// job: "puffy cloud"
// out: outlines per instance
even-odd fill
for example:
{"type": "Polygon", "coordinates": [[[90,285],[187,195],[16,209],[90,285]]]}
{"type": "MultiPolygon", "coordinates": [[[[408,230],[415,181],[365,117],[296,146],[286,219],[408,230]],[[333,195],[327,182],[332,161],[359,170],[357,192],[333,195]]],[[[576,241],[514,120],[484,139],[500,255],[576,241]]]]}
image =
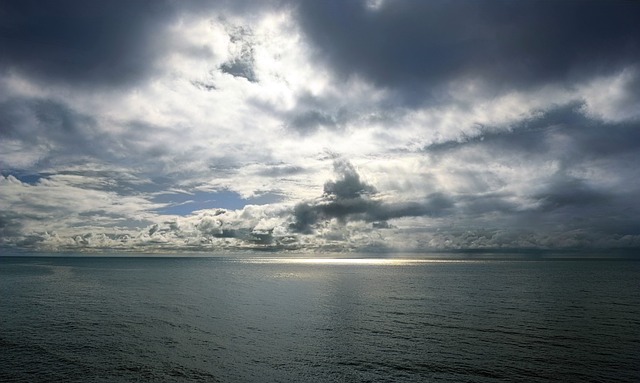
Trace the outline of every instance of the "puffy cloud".
{"type": "Polygon", "coordinates": [[[307,201],[297,204],[294,209],[294,215],[295,219],[290,228],[297,232],[306,233],[312,233],[314,225],[320,221],[335,219],[343,223],[350,221],[359,221],[374,222],[377,228],[387,227],[386,221],[390,219],[405,217],[440,215],[453,206],[452,201],[444,195],[437,193],[428,196],[421,202],[386,202],[380,199],[375,199],[376,190],[373,186],[361,181],[360,176],[352,164],[344,160],[335,160],[334,169],[340,178],[334,181],[327,181],[324,185],[324,193],[322,197],[314,201],[307,201]]]}

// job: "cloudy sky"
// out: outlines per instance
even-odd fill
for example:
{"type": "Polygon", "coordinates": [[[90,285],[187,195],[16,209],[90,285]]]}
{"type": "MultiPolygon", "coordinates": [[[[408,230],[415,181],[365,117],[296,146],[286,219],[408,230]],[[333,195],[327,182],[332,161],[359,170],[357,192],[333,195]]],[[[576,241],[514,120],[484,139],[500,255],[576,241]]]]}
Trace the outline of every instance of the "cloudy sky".
{"type": "Polygon", "coordinates": [[[0,2],[0,246],[6,249],[90,251],[104,249],[144,251],[264,249],[306,251],[428,250],[479,248],[640,248],[640,1],[406,1],[402,0],[322,1],[46,1],[12,0],[0,2]]]}

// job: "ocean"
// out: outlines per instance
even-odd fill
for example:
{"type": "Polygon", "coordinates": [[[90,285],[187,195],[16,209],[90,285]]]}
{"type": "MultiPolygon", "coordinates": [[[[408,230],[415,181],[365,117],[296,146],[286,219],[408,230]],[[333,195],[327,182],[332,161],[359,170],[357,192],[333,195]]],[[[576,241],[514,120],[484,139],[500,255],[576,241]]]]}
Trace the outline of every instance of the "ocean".
{"type": "Polygon", "coordinates": [[[485,259],[481,257],[431,258],[377,257],[362,255],[352,258],[311,258],[266,254],[190,257],[0,257],[0,382],[507,382],[640,382],[640,261],[627,259],[485,259]]]}

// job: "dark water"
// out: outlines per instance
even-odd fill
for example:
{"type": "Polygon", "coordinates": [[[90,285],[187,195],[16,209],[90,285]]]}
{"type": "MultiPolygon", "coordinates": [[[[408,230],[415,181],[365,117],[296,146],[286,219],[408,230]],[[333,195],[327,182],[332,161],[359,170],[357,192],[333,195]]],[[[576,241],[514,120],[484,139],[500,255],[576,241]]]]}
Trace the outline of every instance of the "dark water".
{"type": "Polygon", "coordinates": [[[541,260],[426,262],[315,261],[227,257],[197,258],[0,258],[0,382],[64,382],[243,382],[335,382],[393,381],[482,382],[515,381],[640,382],[640,261],[618,260],[541,260]]]}

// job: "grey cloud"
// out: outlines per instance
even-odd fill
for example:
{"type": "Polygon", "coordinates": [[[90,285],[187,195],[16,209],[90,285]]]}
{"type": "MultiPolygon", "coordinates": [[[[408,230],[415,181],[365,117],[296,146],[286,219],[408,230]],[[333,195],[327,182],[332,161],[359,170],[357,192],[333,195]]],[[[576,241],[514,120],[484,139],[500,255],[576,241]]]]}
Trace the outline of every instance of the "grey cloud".
{"type": "Polygon", "coordinates": [[[471,218],[481,217],[486,214],[491,213],[513,214],[517,212],[518,205],[508,200],[514,195],[507,193],[502,193],[490,192],[490,193],[466,195],[460,196],[457,199],[457,204],[466,217],[471,218]]]}
{"type": "Polygon", "coordinates": [[[391,225],[386,221],[380,221],[378,222],[374,222],[372,223],[372,227],[375,229],[389,229],[394,227],[391,225]]]}
{"type": "Polygon", "coordinates": [[[541,208],[544,210],[553,210],[566,207],[572,207],[582,209],[592,207],[599,207],[610,202],[613,196],[608,193],[594,189],[587,184],[584,180],[567,176],[563,176],[554,182],[542,193],[533,196],[541,201],[541,208]]]}
{"type": "Polygon", "coordinates": [[[4,67],[48,80],[77,84],[106,85],[119,85],[128,83],[144,76],[156,60],[159,49],[157,35],[164,24],[170,20],[174,11],[167,1],[122,1],[90,2],[74,0],[52,1],[4,1],[0,7],[0,49],[3,53],[0,63],[4,67]]]}
{"type": "Polygon", "coordinates": [[[294,175],[306,172],[304,168],[299,166],[282,164],[276,165],[269,165],[263,169],[256,171],[256,174],[264,176],[273,177],[280,177],[294,175]]]}
{"type": "Polygon", "coordinates": [[[286,121],[286,127],[300,134],[311,134],[322,128],[333,130],[337,130],[342,128],[350,121],[358,117],[358,109],[360,107],[352,102],[347,106],[344,99],[331,95],[320,96],[311,94],[307,92],[303,92],[296,98],[296,107],[290,111],[283,112],[281,117],[286,121]]]}
{"type": "Polygon", "coordinates": [[[544,232],[530,227],[525,229],[495,229],[491,228],[455,229],[437,232],[422,232],[420,241],[413,238],[406,239],[413,242],[411,247],[422,251],[426,249],[463,251],[467,253],[478,252],[482,253],[488,251],[501,253],[508,252],[515,252],[521,256],[523,251],[529,250],[538,254],[543,254],[551,248],[555,255],[562,251],[571,251],[579,249],[579,254],[584,255],[586,251],[597,252],[601,255],[608,255],[612,249],[636,249],[640,243],[640,236],[628,235],[609,236],[586,232],[582,230],[569,230],[544,232]]]}
{"type": "Polygon", "coordinates": [[[252,37],[252,32],[249,28],[239,27],[233,27],[229,32],[231,43],[238,45],[238,52],[228,61],[222,64],[220,68],[221,71],[236,77],[241,77],[251,82],[258,82],[254,68],[255,64],[253,42],[251,41],[252,37]]]}
{"type": "Polygon", "coordinates": [[[287,127],[292,128],[301,133],[310,133],[315,131],[322,127],[333,127],[337,125],[337,122],[335,116],[319,110],[308,110],[306,111],[300,112],[292,116],[287,125],[287,127]]]}
{"type": "MultiPolygon", "coordinates": [[[[165,178],[177,176],[164,169],[166,163],[174,160],[175,153],[169,145],[162,142],[173,142],[181,132],[141,121],[131,121],[123,123],[124,129],[119,130],[109,129],[101,119],[79,112],[64,102],[45,98],[35,98],[13,97],[0,102],[0,139],[18,143],[23,150],[37,151],[37,161],[26,167],[8,165],[13,171],[37,171],[37,169],[46,169],[62,174],[87,176],[117,182],[125,182],[128,189],[137,190],[144,187],[141,183],[149,183],[145,178],[152,178],[161,172],[165,178]],[[100,169],[127,169],[133,161],[138,166],[126,174],[100,169]],[[87,162],[94,163],[97,169],[91,169],[87,162]],[[64,170],[80,166],[82,170],[64,170]]],[[[191,161],[198,153],[194,149],[186,157],[191,161]]],[[[190,174],[193,178],[198,176],[194,171],[190,174]]],[[[202,172],[207,171],[204,165],[202,172]]]]}
{"type": "Polygon", "coordinates": [[[319,213],[315,207],[308,203],[303,202],[296,205],[293,212],[294,218],[294,222],[290,224],[290,229],[296,232],[306,234],[310,234],[313,232],[312,225],[314,224],[321,218],[319,213]]]}
{"type": "Polygon", "coordinates": [[[46,99],[35,99],[13,98],[0,103],[0,123],[2,127],[0,133],[3,137],[27,141],[31,144],[36,144],[40,137],[46,135],[60,141],[77,138],[85,126],[94,125],[95,121],[90,117],[76,113],[65,105],[55,101],[46,99]]]}
{"type": "Polygon", "coordinates": [[[589,117],[584,112],[584,103],[574,102],[541,112],[533,117],[514,122],[508,127],[499,129],[489,126],[481,126],[476,129],[475,133],[471,133],[454,140],[431,144],[424,148],[424,152],[436,159],[450,155],[460,150],[471,147],[480,148],[495,153],[500,156],[512,155],[533,160],[547,160],[554,159],[560,162],[563,166],[568,167],[588,160],[614,158],[637,152],[640,148],[640,121],[634,120],[619,122],[609,122],[589,117]],[[563,150],[559,152],[556,144],[559,136],[564,138],[563,150]]]}
{"type": "Polygon", "coordinates": [[[124,124],[127,129],[117,138],[120,146],[127,148],[128,153],[142,155],[143,158],[155,158],[155,160],[171,152],[169,142],[177,136],[176,132],[165,126],[161,126],[137,120],[138,121],[130,121],[124,124]],[[150,146],[150,136],[156,138],[155,142],[150,146]],[[161,137],[167,140],[156,140],[161,137]]]}
{"type": "Polygon", "coordinates": [[[548,149],[547,135],[558,128],[570,125],[594,124],[580,111],[584,104],[574,102],[543,111],[532,117],[513,122],[506,128],[497,129],[495,126],[476,125],[475,129],[468,133],[461,135],[458,139],[430,144],[424,148],[425,152],[435,155],[445,154],[467,146],[489,146],[502,150],[520,153],[527,152],[542,152],[548,149]]]}
{"type": "Polygon", "coordinates": [[[201,81],[191,81],[191,84],[195,87],[199,89],[204,91],[208,91],[208,92],[217,90],[217,86],[212,83],[201,81]]]}
{"type": "Polygon", "coordinates": [[[422,200],[417,202],[404,202],[386,203],[376,202],[365,211],[362,219],[368,222],[375,221],[384,221],[397,218],[410,217],[437,217],[450,214],[452,209],[455,205],[455,200],[441,193],[434,193],[429,195],[422,200]]]}
{"type": "Polygon", "coordinates": [[[168,221],[161,224],[155,224],[150,226],[138,236],[140,246],[146,246],[151,243],[164,248],[191,248],[195,250],[211,248],[223,249],[228,248],[236,249],[273,250],[288,248],[295,245],[296,239],[289,236],[275,236],[273,228],[258,229],[250,221],[244,221],[228,217],[235,213],[224,209],[214,209],[198,216],[189,218],[194,222],[192,226],[188,224],[181,224],[177,221],[168,221]]]}
{"type": "Polygon", "coordinates": [[[161,167],[159,156],[166,155],[170,150],[164,145],[148,145],[148,138],[152,131],[157,137],[161,134],[168,135],[172,134],[168,129],[139,122],[130,122],[127,129],[119,133],[104,127],[103,122],[89,115],[75,111],[72,107],[63,102],[45,98],[11,98],[0,102],[0,138],[17,142],[24,148],[38,151],[38,162],[30,166],[37,168],[57,168],[62,164],[66,167],[86,165],[87,161],[107,162],[111,168],[121,164],[126,167],[132,160],[137,162],[140,167],[161,167]]]}
{"type": "Polygon", "coordinates": [[[324,185],[324,194],[330,198],[343,199],[351,199],[359,197],[363,195],[377,193],[374,187],[360,180],[360,177],[353,165],[347,161],[341,160],[336,160],[334,163],[334,171],[342,177],[335,181],[327,181],[324,185]]]}
{"type": "MultiPolygon", "coordinates": [[[[541,236],[548,236],[547,246],[559,245],[565,241],[576,246],[607,242],[615,235],[639,235],[640,220],[636,218],[639,213],[635,197],[640,190],[638,168],[630,165],[630,158],[636,158],[640,149],[640,122],[636,120],[620,122],[609,122],[590,117],[584,113],[584,104],[574,103],[543,112],[533,118],[517,122],[508,130],[479,129],[476,136],[429,146],[425,151],[432,158],[439,160],[461,159],[467,156],[485,161],[489,177],[491,167],[498,164],[516,170],[524,164],[549,169],[548,175],[541,172],[527,181],[527,189],[518,191],[518,195],[507,192],[496,193],[480,184],[473,184],[475,191],[455,197],[457,213],[479,226],[484,219],[490,220],[482,225],[498,227],[506,231],[529,230],[539,245],[541,236]],[[578,231],[590,239],[569,235],[578,231]],[[534,205],[518,205],[526,200],[534,205]],[[500,214],[500,222],[492,214],[500,214]],[[502,222],[509,227],[501,227],[502,222]]],[[[503,182],[491,181],[501,189],[512,190],[507,178],[503,182]]],[[[462,177],[468,181],[474,178],[463,172],[462,177]]]]}
{"type": "Polygon", "coordinates": [[[460,166],[449,175],[459,176],[469,188],[466,194],[458,194],[453,197],[456,210],[446,219],[450,224],[473,231],[483,226],[487,233],[477,236],[458,233],[449,229],[434,237],[434,242],[440,246],[449,243],[459,247],[578,247],[637,246],[640,224],[637,197],[640,187],[638,168],[632,164],[640,149],[640,121],[629,119],[619,122],[600,119],[587,113],[585,103],[575,102],[537,113],[534,117],[515,122],[507,127],[478,126],[476,131],[459,139],[427,146],[424,153],[437,163],[449,164],[453,161],[460,166]],[[511,172],[519,173],[538,164],[549,173],[541,171],[527,179],[526,175],[518,174],[519,181],[512,185],[509,177],[493,175],[492,171],[507,168],[511,172]],[[464,170],[464,161],[479,161],[472,167],[477,174],[491,181],[487,184],[474,181],[476,177],[464,170]]]}
{"type": "Polygon", "coordinates": [[[372,198],[377,192],[375,188],[362,180],[353,165],[347,161],[339,159],[334,162],[334,170],[339,177],[338,180],[325,182],[323,195],[319,200],[301,202],[294,207],[293,215],[294,221],[289,228],[295,232],[309,234],[314,232],[314,225],[319,222],[334,219],[344,223],[351,221],[362,221],[374,223],[376,228],[385,228],[387,220],[404,217],[437,216],[448,214],[454,205],[454,201],[441,193],[435,193],[418,202],[386,202],[372,198]]]}
{"type": "Polygon", "coordinates": [[[468,78],[484,80],[499,88],[510,88],[576,80],[583,76],[595,73],[608,73],[637,62],[640,57],[640,47],[637,40],[640,30],[636,17],[640,10],[640,3],[629,1],[568,1],[558,2],[529,0],[517,1],[436,1],[422,2],[398,0],[385,2],[379,10],[368,9],[365,1],[304,1],[297,7],[301,27],[318,50],[318,58],[326,60],[337,73],[346,76],[356,75],[364,77],[381,86],[401,90],[408,100],[413,100],[426,87],[433,91],[450,80],[468,78]]]}
{"type": "Polygon", "coordinates": [[[16,238],[22,237],[22,233],[23,225],[20,220],[20,216],[14,213],[10,212],[0,212],[0,244],[9,244],[15,242],[16,238]]]}
{"type": "Polygon", "coordinates": [[[147,178],[140,174],[137,174],[133,171],[124,171],[121,169],[77,169],[75,170],[58,170],[55,174],[45,173],[40,174],[41,177],[62,176],[73,176],[77,177],[81,180],[88,180],[81,186],[84,188],[116,193],[121,196],[132,195],[138,195],[155,191],[159,188],[170,188],[172,185],[164,183],[162,179],[158,180],[152,180],[147,178]]]}
{"type": "Polygon", "coordinates": [[[636,204],[638,185],[630,184],[628,190],[607,189],[590,185],[587,180],[568,175],[564,171],[560,171],[549,180],[547,185],[540,191],[530,196],[539,202],[538,207],[515,218],[524,226],[531,222],[539,222],[548,228],[560,231],[579,230],[596,238],[606,238],[612,235],[640,235],[640,212],[636,204]]]}
{"type": "Polygon", "coordinates": [[[233,58],[233,60],[223,63],[220,68],[222,72],[229,74],[235,77],[241,77],[246,79],[251,82],[258,82],[253,68],[253,61],[251,57],[241,57],[233,58]]]}
{"type": "Polygon", "coordinates": [[[105,153],[105,144],[109,140],[97,128],[97,122],[92,117],[78,113],[66,105],[53,100],[41,99],[12,98],[0,103],[0,137],[17,141],[29,148],[38,148],[41,152],[39,161],[41,166],[51,166],[52,162],[58,162],[72,153],[87,156],[94,156],[105,153]]]}
{"type": "Polygon", "coordinates": [[[589,157],[594,158],[603,157],[618,156],[627,153],[633,153],[640,150],[640,121],[629,121],[631,122],[613,123],[609,123],[599,122],[581,125],[575,124],[569,127],[569,133],[575,140],[576,150],[578,154],[578,158],[583,157],[589,157]]]}
{"type": "MultiPolygon", "coordinates": [[[[131,86],[152,75],[157,68],[157,63],[167,51],[176,48],[175,42],[163,35],[180,15],[192,13],[219,15],[251,12],[255,14],[267,9],[280,6],[278,1],[215,1],[186,0],[177,2],[169,0],[129,0],[97,1],[69,0],[22,0],[0,2],[0,62],[0,69],[16,71],[44,81],[91,87],[131,86]]],[[[222,70],[251,79],[255,77],[249,64],[252,57],[243,53],[240,57],[226,64],[222,70]]]]}
{"type": "Polygon", "coordinates": [[[640,74],[637,70],[632,79],[625,85],[624,89],[626,105],[624,105],[625,107],[634,108],[640,103],[640,74]]]}

